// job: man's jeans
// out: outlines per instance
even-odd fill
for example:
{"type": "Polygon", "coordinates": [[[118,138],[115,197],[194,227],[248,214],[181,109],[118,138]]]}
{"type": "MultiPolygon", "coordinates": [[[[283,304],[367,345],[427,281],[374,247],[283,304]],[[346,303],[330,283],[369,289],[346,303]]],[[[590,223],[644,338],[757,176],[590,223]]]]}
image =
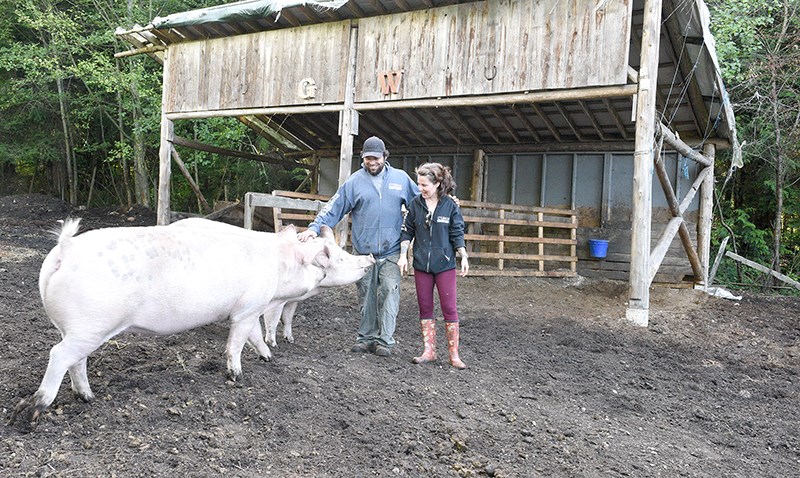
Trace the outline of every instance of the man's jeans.
{"type": "Polygon", "coordinates": [[[394,255],[377,261],[357,284],[362,316],[358,332],[357,342],[383,345],[391,348],[395,342],[393,336],[396,326],[396,320],[399,309],[401,276],[397,261],[400,255],[394,255]]]}

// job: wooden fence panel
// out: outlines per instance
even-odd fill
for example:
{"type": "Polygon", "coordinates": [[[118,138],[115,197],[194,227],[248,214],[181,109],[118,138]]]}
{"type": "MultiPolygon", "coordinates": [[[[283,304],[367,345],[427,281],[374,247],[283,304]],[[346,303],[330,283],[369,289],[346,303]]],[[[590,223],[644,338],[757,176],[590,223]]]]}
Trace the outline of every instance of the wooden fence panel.
{"type": "MultiPolygon", "coordinates": [[[[506,204],[460,201],[462,212],[467,228],[465,235],[471,263],[470,276],[514,276],[569,277],[576,275],[577,253],[577,212],[570,209],[544,208],[506,204]]],[[[317,195],[287,191],[275,191],[271,194],[247,193],[245,201],[245,229],[251,224],[254,207],[272,207],[275,229],[279,230],[287,224],[294,224],[300,232],[305,229],[330,196],[317,195]]]]}

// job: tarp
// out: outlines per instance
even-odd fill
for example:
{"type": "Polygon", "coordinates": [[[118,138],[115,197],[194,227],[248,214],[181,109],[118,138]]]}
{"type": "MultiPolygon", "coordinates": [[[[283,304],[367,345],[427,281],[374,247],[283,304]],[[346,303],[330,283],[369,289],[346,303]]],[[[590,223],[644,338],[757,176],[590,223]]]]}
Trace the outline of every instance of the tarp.
{"type": "Polygon", "coordinates": [[[726,89],[724,85],[715,46],[715,40],[710,30],[710,13],[707,6],[703,0],[696,0],[697,9],[700,13],[704,42],[708,46],[707,51],[712,61],[717,82],[717,87],[721,93],[722,103],[729,129],[729,138],[732,149],[731,167],[735,168],[742,168],[743,164],[741,146],[738,140],[736,128],[734,112],[726,89]]]}
{"type": "Polygon", "coordinates": [[[282,9],[297,6],[308,6],[321,9],[337,9],[345,4],[348,0],[322,0],[310,1],[288,0],[247,0],[244,1],[173,14],[163,17],[155,17],[151,23],[155,29],[180,27],[210,23],[240,21],[255,18],[262,18],[274,13],[279,14],[282,9]]]}

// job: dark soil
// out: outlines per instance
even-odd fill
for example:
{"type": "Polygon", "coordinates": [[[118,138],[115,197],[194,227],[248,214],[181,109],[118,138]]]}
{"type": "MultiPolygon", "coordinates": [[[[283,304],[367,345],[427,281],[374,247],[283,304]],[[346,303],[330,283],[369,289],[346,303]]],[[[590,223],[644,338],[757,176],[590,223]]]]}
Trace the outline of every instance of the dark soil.
{"type": "MultiPolygon", "coordinates": [[[[0,476],[172,476],[313,477],[420,476],[572,477],[619,476],[644,477],[800,477],[800,300],[746,294],[740,302],[714,298],[694,290],[657,288],[651,294],[650,328],[638,328],[625,322],[626,283],[568,279],[459,278],[459,308],[462,320],[462,357],[470,368],[457,372],[441,358],[436,365],[415,365],[409,360],[421,351],[412,278],[404,279],[396,349],[390,358],[349,353],[359,323],[355,286],[333,289],[300,305],[295,323],[295,344],[279,343],[271,363],[263,363],[249,349],[243,356],[244,380],[235,383],[225,380],[225,322],[164,338],[121,334],[96,351],[89,359],[89,377],[98,400],[88,405],[73,398],[66,378],[56,400],[32,430],[20,425],[0,425],[0,476]]],[[[68,215],[83,217],[82,229],[155,224],[153,211],[74,210],[59,200],[37,195],[0,197],[0,406],[5,423],[19,400],[36,391],[46,367],[49,350],[60,338],[41,307],[37,286],[40,264],[56,240],[47,231],[68,215]]]]}

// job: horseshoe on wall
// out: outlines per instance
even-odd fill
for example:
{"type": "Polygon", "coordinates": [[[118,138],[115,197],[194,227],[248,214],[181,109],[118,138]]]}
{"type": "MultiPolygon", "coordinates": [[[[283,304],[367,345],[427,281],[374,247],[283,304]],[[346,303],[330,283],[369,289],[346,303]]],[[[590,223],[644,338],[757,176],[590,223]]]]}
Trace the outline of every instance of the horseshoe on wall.
{"type": "Polygon", "coordinates": [[[491,81],[492,80],[496,77],[497,71],[497,70],[496,66],[491,66],[491,70],[487,67],[484,72],[484,76],[487,80],[491,81]],[[491,77],[490,74],[490,70],[491,72],[491,77]]]}

